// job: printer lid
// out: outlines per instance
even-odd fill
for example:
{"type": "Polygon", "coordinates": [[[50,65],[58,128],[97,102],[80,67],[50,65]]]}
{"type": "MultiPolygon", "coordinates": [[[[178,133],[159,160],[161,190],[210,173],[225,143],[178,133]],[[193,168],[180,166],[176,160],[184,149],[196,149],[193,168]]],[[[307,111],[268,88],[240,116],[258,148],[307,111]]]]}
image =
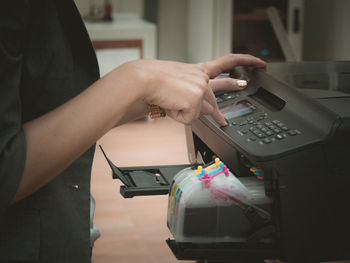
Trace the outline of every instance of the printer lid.
{"type": "Polygon", "coordinates": [[[300,89],[298,90],[307,96],[315,99],[321,104],[329,109],[338,115],[342,118],[345,118],[350,117],[350,94],[345,93],[340,91],[332,90],[309,89],[300,89]]]}

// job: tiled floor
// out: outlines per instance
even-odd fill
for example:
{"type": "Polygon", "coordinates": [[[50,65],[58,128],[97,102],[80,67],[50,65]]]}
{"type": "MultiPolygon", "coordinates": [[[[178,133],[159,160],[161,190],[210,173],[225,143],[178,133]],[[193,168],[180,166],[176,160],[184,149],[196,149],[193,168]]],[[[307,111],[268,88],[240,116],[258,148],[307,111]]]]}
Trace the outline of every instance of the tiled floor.
{"type": "MultiPolygon", "coordinates": [[[[119,193],[119,180],[112,180],[110,169],[97,146],[92,175],[92,190],[96,203],[95,224],[101,232],[101,236],[96,242],[93,251],[93,263],[100,263],[139,263],[143,262],[152,263],[178,262],[164,241],[171,235],[166,226],[167,196],[159,196],[137,197],[125,200],[119,193]]],[[[188,158],[184,126],[164,117],[151,122],[142,120],[113,129],[97,143],[102,145],[107,155],[116,165],[123,166],[179,164],[188,163],[188,158]]]]}

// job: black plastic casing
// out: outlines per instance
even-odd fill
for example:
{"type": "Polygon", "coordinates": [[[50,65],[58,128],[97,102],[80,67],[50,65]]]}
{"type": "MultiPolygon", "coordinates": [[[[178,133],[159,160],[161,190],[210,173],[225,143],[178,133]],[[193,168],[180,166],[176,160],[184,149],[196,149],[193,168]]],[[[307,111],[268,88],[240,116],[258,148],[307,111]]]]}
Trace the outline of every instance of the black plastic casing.
{"type": "Polygon", "coordinates": [[[255,113],[230,120],[231,125],[220,127],[208,116],[203,116],[193,124],[192,128],[195,135],[195,144],[202,152],[205,146],[218,156],[239,176],[246,176],[246,171],[251,165],[263,169],[265,178],[265,192],[274,201],[274,221],[278,230],[276,245],[280,259],[289,262],[315,262],[331,260],[350,259],[350,253],[350,214],[348,210],[350,198],[350,180],[348,164],[350,160],[350,95],[312,98],[305,95],[299,90],[290,87],[272,77],[262,70],[240,68],[231,77],[248,79],[248,86],[245,90],[238,92],[236,97],[232,100],[218,103],[221,108],[230,103],[236,103],[242,100],[247,100],[257,107],[255,113]],[[286,136],[282,140],[275,139],[271,142],[264,143],[262,138],[258,138],[251,133],[249,128],[258,124],[241,124],[246,122],[247,118],[262,119],[256,122],[263,124],[276,120],[288,127],[288,131],[282,133],[286,136]],[[254,97],[260,88],[273,96],[254,97]],[[298,131],[296,135],[288,135],[289,131],[298,131]],[[255,142],[249,139],[255,137],[255,142]]]}

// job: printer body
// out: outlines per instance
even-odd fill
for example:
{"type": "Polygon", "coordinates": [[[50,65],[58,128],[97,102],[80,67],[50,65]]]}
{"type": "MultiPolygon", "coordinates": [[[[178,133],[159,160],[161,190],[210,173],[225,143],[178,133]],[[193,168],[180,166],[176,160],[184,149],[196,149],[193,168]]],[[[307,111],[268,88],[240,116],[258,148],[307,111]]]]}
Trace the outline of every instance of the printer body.
{"type": "Polygon", "coordinates": [[[229,124],[225,127],[220,127],[208,116],[203,116],[192,125],[196,149],[201,153],[204,159],[214,154],[221,158],[238,178],[251,176],[250,167],[257,167],[264,172],[265,196],[271,199],[273,221],[276,228],[273,246],[278,250],[279,258],[288,262],[316,262],[350,258],[350,215],[348,202],[350,201],[350,176],[348,165],[350,158],[350,94],[332,90],[324,91],[296,89],[276,79],[262,70],[241,68],[230,76],[248,80],[248,87],[243,91],[218,95],[217,100],[220,108],[229,124]]]}
{"type": "MultiPolygon", "coordinates": [[[[218,105],[229,125],[223,127],[218,126],[210,116],[202,116],[192,124],[188,140],[205,164],[212,161],[213,155],[219,157],[236,177],[249,188],[248,184],[254,176],[251,168],[258,169],[263,175],[263,179],[253,184],[259,196],[255,203],[271,215],[268,224],[256,224],[253,213],[243,215],[241,210],[233,207],[232,213],[226,210],[234,220],[225,221],[225,227],[230,235],[244,231],[246,238],[236,239],[231,236],[229,242],[200,242],[206,238],[197,237],[197,242],[190,242],[185,238],[181,240],[167,239],[168,245],[178,259],[214,262],[261,262],[265,259],[279,259],[286,262],[317,262],[350,259],[350,214],[349,210],[350,192],[350,109],[350,63],[282,63],[278,65],[268,65],[267,70],[244,67],[239,67],[227,77],[247,80],[248,84],[245,90],[216,94],[218,105]],[[245,220],[244,226],[240,225],[245,216],[250,220],[245,220]]],[[[189,166],[193,168],[195,164],[174,166],[130,167],[118,168],[106,157],[112,169],[114,179],[120,179],[124,184],[120,189],[121,194],[126,198],[143,195],[167,194],[172,187],[173,177],[189,166]]],[[[199,233],[199,225],[194,224],[199,233]]],[[[204,216],[202,222],[209,218],[204,216]]],[[[220,228],[221,233],[226,232],[220,228]]]]}

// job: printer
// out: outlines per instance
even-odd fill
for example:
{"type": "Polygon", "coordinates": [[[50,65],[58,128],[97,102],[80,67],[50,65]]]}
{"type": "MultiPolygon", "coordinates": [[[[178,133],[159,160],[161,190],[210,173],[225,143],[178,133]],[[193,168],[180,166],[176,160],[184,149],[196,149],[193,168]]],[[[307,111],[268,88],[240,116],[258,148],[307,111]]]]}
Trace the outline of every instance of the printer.
{"type": "MultiPolygon", "coordinates": [[[[265,259],[278,259],[288,262],[315,262],[350,259],[350,170],[349,166],[350,161],[350,62],[270,63],[266,70],[239,66],[229,77],[247,80],[248,84],[246,89],[234,92],[217,94],[217,103],[228,123],[225,127],[218,126],[210,116],[202,116],[192,124],[194,147],[206,164],[211,162],[216,155],[248,189],[253,185],[271,216],[266,223],[254,225],[253,219],[251,231],[246,238],[226,241],[208,242],[168,239],[168,245],[178,259],[214,262],[261,262],[265,259]],[[253,171],[259,171],[260,178],[255,184],[256,177],[253,171]]],[[[189,166],[149,167],[132,167],[118,168],[106,157],[113,171],[113,177],[122,180],[121,194],[125,197],[154,194],[167,194],[171,188],[174,176],[189,166]],[[152,179],[152,173],[157,175],[152,179]],[[145,182],[146,176],[150,181],[145,182]]],[[[240,220],[231,220],[232,224],[226,222],[227,233],[232,233],[231,229],[238,229],[240,220]]]]}

